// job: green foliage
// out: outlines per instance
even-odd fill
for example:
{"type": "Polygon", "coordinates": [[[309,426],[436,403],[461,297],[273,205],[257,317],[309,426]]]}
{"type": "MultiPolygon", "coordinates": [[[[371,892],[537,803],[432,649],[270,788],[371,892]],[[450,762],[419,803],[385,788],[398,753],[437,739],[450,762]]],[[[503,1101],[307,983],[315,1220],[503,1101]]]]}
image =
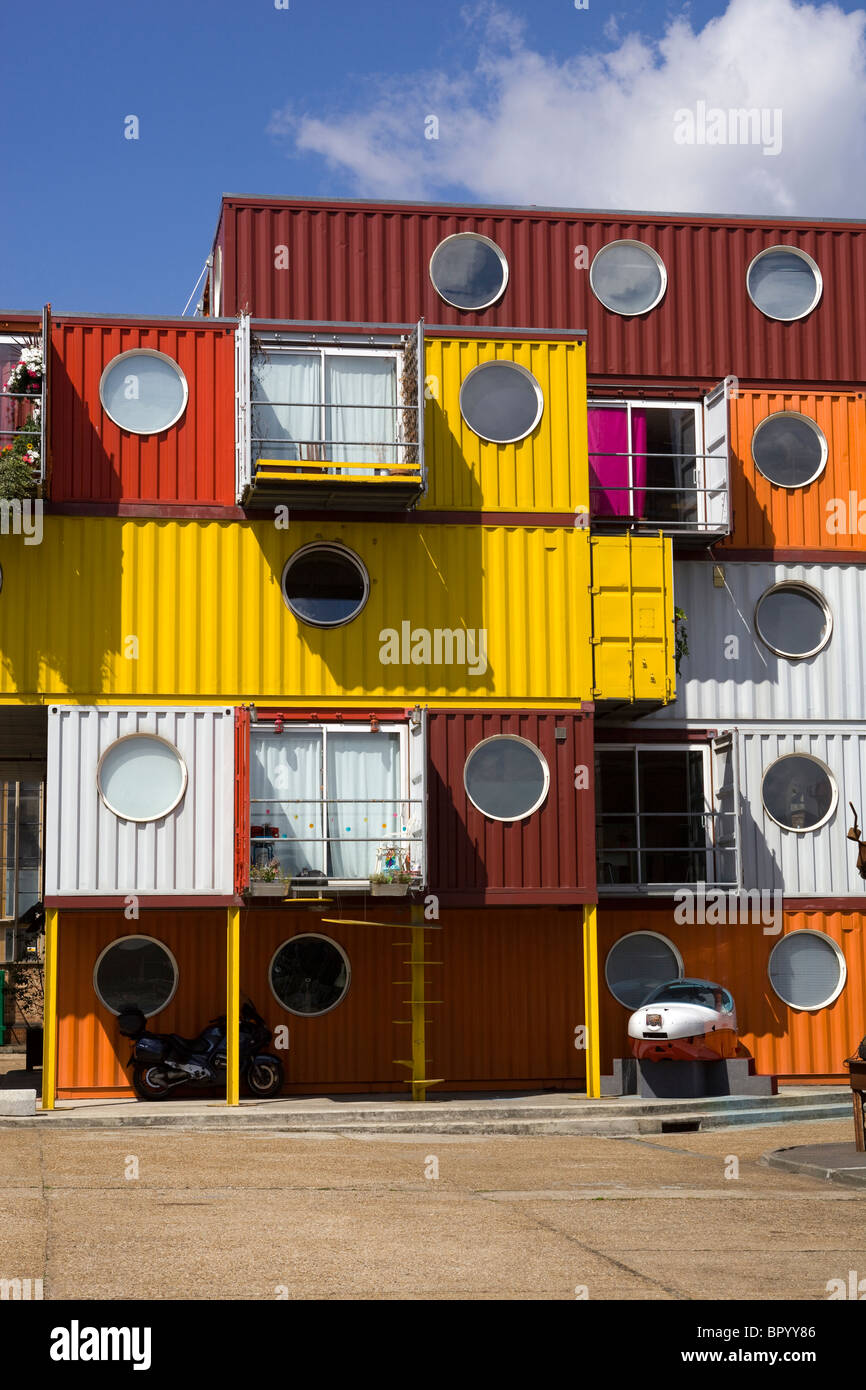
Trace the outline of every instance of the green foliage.
{"type": "Polygon", "coordinates": [[[675,607],[674,615],[675,627],[675,662],[676,672],[679,677],[682,658],[689,654],[687,623],[687,615],[681,607],[675,607]]]}

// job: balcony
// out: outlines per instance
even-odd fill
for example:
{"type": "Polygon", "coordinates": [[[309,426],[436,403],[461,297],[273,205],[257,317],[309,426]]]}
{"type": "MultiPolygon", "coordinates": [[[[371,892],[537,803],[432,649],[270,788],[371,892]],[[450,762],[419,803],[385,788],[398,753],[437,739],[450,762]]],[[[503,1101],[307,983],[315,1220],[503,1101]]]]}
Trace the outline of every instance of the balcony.
{"type": "Polygon", "coordinates": [[[307,333],[291,328],[250,333],[249,319],[241,318],[236,343],[237,417],[237,496],[240,506],[270,508],[278,506],[406,511],[426,490],[423,432],[424,382],[423,325],[400,333],[307,333]]]}
{"type": "Polygon", "coordinates": [[[683,541],[711,541],[730,532],[730,498],[727,391],[724,382],[701,402],[673,402],[653,400],[590,400],[588,414],[591,527],[597,531],[663,532],[683,541]]]}
{"type": "Polygon", "coordinates": [[[0,495],[9,500],[40,495],[45,478],[45,427],[46,381],[44,369],[44,344],[48,342],[47,311],[43,315],[43,332],[0,333],[0,495]]]}
{"type": "Polygon", "coordinates": [[[323,892],[368,892],[375,882],[405,892],[423,885],[426,877],[425,807],[423,757],[426,740],[422,718],[416,723],[374,721],[375,728],[360,721],[355,724],[257,723],[250,728],[249,833],[249,885],[252,893],[308,896],[323,892]]]}

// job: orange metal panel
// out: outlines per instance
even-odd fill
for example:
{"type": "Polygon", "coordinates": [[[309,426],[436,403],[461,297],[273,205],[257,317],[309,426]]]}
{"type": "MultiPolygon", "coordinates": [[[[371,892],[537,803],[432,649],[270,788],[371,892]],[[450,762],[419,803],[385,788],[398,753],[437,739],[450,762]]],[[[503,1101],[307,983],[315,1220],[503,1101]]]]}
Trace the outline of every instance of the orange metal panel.
{"type": "Polygon", "coordinates": [[[731,472],[733,523],[732,534],[720,543],[723,548],[795,548],[858,551],[866,547],[866,516],[863,520],[864,533],[858,532],[857,504],[866,494],[866,403],[863,392],[814,394],[807,391],[741,392],[731,402],[731,472]],[[750,446],[755,429],[768,416],[781,411],[797,411],[815,421],[823,431],[829,449],[824,472],[809,486],[789,489],[772,485],[756,468],[750,446]],[[829,506],[833,498],[843,500],[848,523],[849,493],[856,493],[853,526],[846,523],[841,531],[828,529],[828,521],[837,509],[829,506]]]}
{"type": "Polygon", "coordinates": [[[53,322],[49,410],[54,448],[50,498],[56,502],[116,502],[141,501],[170,504],[234,504],[234,339],[231,325],[196,322],[185,326],[165,322],[60,320],[53,322]],[[137,348],[156,349],[176,361],[186,377],[190,395],[186,409],[176,426],[155,435],[136,435],[120,429],[103,411],[98,390],[103,370],[117,354],[137,348]]]}
{"type": "Polygon", "coordinates": [[[609,1072],[612,1057],[631,1055],[625,1028],[630,1011],[615,1001],[604,979],[604,962],[614,942],[631,931],[652,930],[668,938],[681,951],[686,975],[717,981],[731,990],[736,1004],[741,1039],[755,1060],[758,1073],[785,1077],[846,1076],[843,1065],[866,1031],[866,954],[863,949],[864,915],[859,912],[809,910],[784,912],[781,934],[764,936],[762,925],[687,925],[674,923],[672,906],[640,904],[630,908],[599,908],[599,955],[601,982],[602,1072],[609,1072]],[[793,1010],[776,995],[768,979],[768,957],[782,935],[805,928],[826,933],[841,947],[847,963],[847,981],[840,995],[829,1007],[813,1012],[793,1010]]]}
{"type": "Polygon", "coordinates": [[[118,1033],[115,1017],[99,1002],[93,987],[93,971],[101,950],[112,940],[138,934],[155,937],[172,951],[178,966],[180,984],[171,1002],[152,1022],[153,1029],[193,1036],[209,1019],[225,1011],[225,912],[142,911],[138,920],[128,921],[121,912],[60,913],[58,964],[58,1098],[94,1095],[132,1095],[127,1064],[131,1045],[118,1033]]]}
{"type": "MultiPolygon", "coordinates": [[[[435,1075],[447,1078],[447,1089],[579,1087],[584,1073],[584,1053],[575,1048],[575,1028],[583,1022],[581,910],[492,910],[443,912],[440,930],[429,930],[429,958],[444,964],[427,968],[428,996],[445,1002],[429,1006],[428,1052],[435,1075]]],[[[252,998],[272,1028],[282,1023],[289,1028],[289,1049],[283,1053],[288,1093],[391,1091],[406,1095],[405,1072],[394,1060],[407,1054],[409,1028],[394,1022],[409,1017],[406,989],[399,982],[407,979],[409,906],[376,905],[373,921],[389,925],[332,925],[322,917],[360,916],[357,907],[336,903],[323,909],[251,907],[241,913],[241,990],[252,998]],[[270,990],[267,973],[275,950],[290,937],[310,932],[329,936],[344,948],[351,964],[351,984],[345,999],[325,1016],[300,1018],[282,1008],[270,990]]],[[[225,918],[222,912],[143,911],[138,922],[127,922],[121,912],[61,914],[59,961],[59,1097],[129,1095],[128,1043],[119,1036],[113,1016],[99,1004],[93,989],[93,970],[100,951],[109,941],[134,933],[149,934],[169,947],[179,964],[179,986],[171,1004],[151,1021],[153,1029],[192,1035],[210,1018],[225,1010],[225,918]]]]}

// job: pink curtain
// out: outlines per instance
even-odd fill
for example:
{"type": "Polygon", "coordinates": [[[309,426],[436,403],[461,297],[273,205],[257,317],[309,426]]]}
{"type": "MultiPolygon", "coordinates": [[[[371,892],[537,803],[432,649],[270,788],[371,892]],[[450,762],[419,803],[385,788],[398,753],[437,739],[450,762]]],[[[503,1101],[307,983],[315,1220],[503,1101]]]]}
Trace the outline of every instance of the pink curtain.
{"type": "Polygon", "coordinates": [[[590,407],[588,413],[591,517],[627,517],[642,518],[645,512],[647,417],[645,410],[632,410],[632,490],[629,492],[628,415],[626,408],[590,407]]]}

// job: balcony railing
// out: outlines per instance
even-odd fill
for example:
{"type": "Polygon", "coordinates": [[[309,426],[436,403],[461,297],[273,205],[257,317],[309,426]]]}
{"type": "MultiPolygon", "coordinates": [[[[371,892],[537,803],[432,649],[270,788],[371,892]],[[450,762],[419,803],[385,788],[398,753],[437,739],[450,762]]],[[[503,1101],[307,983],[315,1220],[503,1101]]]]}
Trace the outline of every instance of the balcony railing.
{"type": "Polygon", "coordinates": [[[422,822],[424,801],[419,798],[260,798],[250,798],[250,867],[259,870],[278,865],[281,876],[292,879],[294,887],[319,880],[334,885],[363,891],[376,873],[410,874],[414,886],[425,881],[426,861],[423,832],[411,822],[422,822]],[[372,810],[384,825],[375,833],[357,833],[347,823],[358,807],[366,830],[372,810]],[[288,833],[285,828],[297,814],[302,820],[302,834],[288,833]],[[395,860],[394,865],[386,864],[386,858],[395,860]],[[276,817],[274,825],[266,816],[276,817]]]}
{"type": "Polygon", "coordinates": [[[248,318],[242,316],[236,337],[237,428],[237,498],[241,505],[270,507],[277,504],[406,510],[427,490],[424,451],[424,356],[423,323],[410,330],[344,331],[340,333],[304,332],[300,326],[289,324],[251,336],[248,318]]]}
{"type": "Polygon", "coordinates": [[[591,454],[590,517],[593,527],[663,530],[672,534],[724,536],[730,529],[730,502],[727,476],[719,478],[719,457],[710,454],[628,453],[595,451],[591,454]],[[673,475],[691,472],[703,481],[660,485],[649,479],[636,479],[636,459],[645,467],[647,460],[663,460],[673,475]],[[601,470],[592,468],[594,461],[603,459],[623,460],[622,472],[627,474],[628,481],[615,483],[604,481],[599,476],[601,470]],[[709,483],[705,481],[710,472],[716,473],[716,481],[709,483]]]}
{"type": "Polygon", "coordinates": [[[734,811],[715,811],[701,812],[608,812],[597,815],[597,874],[599,891],[642,892],[669,892],[684,885],[701,884],[710,889],[733,889],[739,886],[736,841],[736,817],[734,811]],[[615,824],[621,827],[621,839],[610,832],[615,824]]]}

